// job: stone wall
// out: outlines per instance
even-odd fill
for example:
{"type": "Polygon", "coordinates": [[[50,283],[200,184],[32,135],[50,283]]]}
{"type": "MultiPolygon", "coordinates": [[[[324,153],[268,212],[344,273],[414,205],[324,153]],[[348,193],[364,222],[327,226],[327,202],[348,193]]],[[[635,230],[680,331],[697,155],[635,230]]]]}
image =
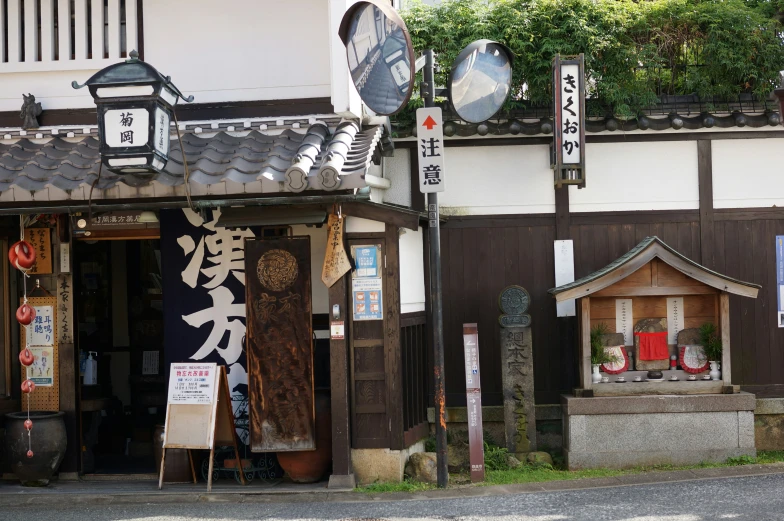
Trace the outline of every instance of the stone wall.
{"type": "Polygon", "coordinates": [[[669,464],[676,465],[697,464],[703,462],[722,462],[731,457],[756,456],[754,422],[755,397],[748,392],[730,395],[658,396],[635,396],[592,398],[563,397],[562,404],[565,429],[564,438],[564,455],[570,470],[590,468],[620,468],[669,464]]]}
{"type": "Polygon", "coordinates": [[[784,450],[784,398],[758,398],[756,401],[756,407],[754,413],[754,425],[756,444],[757,450],[784,450]]]}

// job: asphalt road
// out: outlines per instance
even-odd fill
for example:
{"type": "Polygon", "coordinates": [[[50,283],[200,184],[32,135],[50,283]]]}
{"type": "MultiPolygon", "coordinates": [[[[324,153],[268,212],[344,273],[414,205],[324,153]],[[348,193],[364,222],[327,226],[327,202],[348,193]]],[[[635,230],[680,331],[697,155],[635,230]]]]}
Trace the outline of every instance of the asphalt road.
{"type": "Polygon", "coordinates": [[[499,496],[436,500],[337,502],[298,502],[294,499],[286,503],[218,503],[113,505],[97,506],[69,503],[65,497],[62,506],[5,508],[0,511],[0,520],[21,521],[28,519],[47,521],[147,521],[300,520],[386,521],[423,519],[432,520],[543,521],[574,520],[651,521],[752,520],[757,521],[784,520],[784,474],[758,476],[569,491],[519,494],[499,496]]]}

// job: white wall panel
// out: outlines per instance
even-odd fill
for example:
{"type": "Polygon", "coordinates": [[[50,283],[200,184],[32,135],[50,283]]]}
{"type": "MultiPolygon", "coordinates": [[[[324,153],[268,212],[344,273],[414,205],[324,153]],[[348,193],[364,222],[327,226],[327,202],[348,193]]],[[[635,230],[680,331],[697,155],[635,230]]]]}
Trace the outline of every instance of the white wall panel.
{"type": "Polygon", "coordinates": [[[545,145],[523,146],[451,147],[445,151],[445,191],[438,196],[443,214],[456,215],[520,214],[539,213],[551,213],[555,211],[555,200],[552,171],[549,166],[549,148],[545,145]]]}
{"type": "Polygon", "coordinates": [[[652,210],[699,209],[697,150],[696,141],[663,142],[589,143],[586,150],[586,189],[570,188],[570,212],[637,211],[652,210]]]}
{"type": "Polygon", "coordinates": [[[423,244],[423,234],[421,226],[416,232],[406,229],[399,239],[400,271],[400,291],[401,313],[407,313],[425,310],[425,290],[423,244]]]}
{"type": "Polygon", "coordinates": [[[713,195],[715,208],[738,208],[784,206],[784,163],[781,158],[784,147],[784,139],[732,140],[713,140],[712,145],[713,171],[713,195]]]}
{"type": "Polygon", "coordinates": [[[325,257],[327,241],[327,227],[318,228],[301,225],[296,225],[292,227],[293,236],[310,236],[311,260],[312,302],[312,313],[328,313],[329,303],[328,289],[321,278],[324,257],[325,257]]]}
{"type": "Polygon", "coordinates": [[[320,0],[222,0],[167,0],[163,2],[144,3],[144,33],[145,59],[166,75],[170,75],[175,84],[185,93],[195,95],[195,102],[230,101],[327,97],[331,96],[330,45],[328,1],[320,0]]]}

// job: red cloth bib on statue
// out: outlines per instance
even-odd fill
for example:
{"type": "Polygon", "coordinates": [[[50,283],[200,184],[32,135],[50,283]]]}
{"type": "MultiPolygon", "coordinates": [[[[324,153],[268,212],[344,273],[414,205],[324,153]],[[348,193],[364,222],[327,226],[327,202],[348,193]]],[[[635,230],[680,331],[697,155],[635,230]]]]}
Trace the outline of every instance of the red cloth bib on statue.
{"type": "Polygon", "coordinates": [[[639,359],[644,361],[663,360],[669,359],[669,352],[667,344],[667,340],[668,332],[663,332],[648,333],[644,332],[636,332],[633,334],[639,338],[639,359]]]}

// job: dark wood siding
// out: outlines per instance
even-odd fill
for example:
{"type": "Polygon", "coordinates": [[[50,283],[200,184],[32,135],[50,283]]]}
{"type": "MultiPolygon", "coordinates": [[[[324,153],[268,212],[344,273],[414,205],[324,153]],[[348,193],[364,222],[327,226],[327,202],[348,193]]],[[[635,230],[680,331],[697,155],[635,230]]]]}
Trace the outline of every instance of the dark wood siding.
{"type": "MultiPolygon", "coordinates": [[[[502,403],[498,338],[499,334],[497,297],[505,286],[518,283],[530,291],[533,332],[536,403],[559,403],[559,395],[578,386],[576,364],[576,321],[558,321],[554,300],[547,292],[554,284],[553,242],[555,238],[555,219],[553,215],[452,217],[442,227],[444,326],[448,406],[465,405],[465,386],[463,374],[462,323],[478,322],[484,405],[498,405],[502,403]]],[[[698,210],[678,211],[619,212],[597,214],[571,213],[569,229],[575,252],[575,276],[579,278],[601,268],[625,253],[646,236],[655,235],[687,257],[701,263],[702,251],[712,251],[718,272],[763,286],[757,300],[731,297],[731,327],[733,382],[751,391],[784,395],[784,330],[776,327],[775,235],[784,235],[784,209],[717,211],[715,215],[714,244],[703,250],[701,243],[700,215],[698,210]]]]}

